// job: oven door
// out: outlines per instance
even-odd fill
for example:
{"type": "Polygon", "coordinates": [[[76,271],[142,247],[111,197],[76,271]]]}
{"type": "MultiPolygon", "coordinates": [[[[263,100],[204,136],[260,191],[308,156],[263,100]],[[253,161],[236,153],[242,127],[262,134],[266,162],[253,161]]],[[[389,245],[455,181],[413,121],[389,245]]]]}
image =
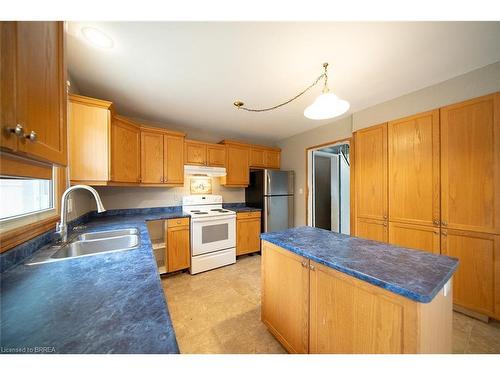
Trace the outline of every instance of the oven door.
{"type": "Polygon", "coordinates": [[[192,249],[192,255],[195,256],[220,250],[234,248],[236,244],[235,235],[235,225],[236,221],[234,216],[230,218],[204,219],[192,220],[192,227],[191,241],[192,249]]]}

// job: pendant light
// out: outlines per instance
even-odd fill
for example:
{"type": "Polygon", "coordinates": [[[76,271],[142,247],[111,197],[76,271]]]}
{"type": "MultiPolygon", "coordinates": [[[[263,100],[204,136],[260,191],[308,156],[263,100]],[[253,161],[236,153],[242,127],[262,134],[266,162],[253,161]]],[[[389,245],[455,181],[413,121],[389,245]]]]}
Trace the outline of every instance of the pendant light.
{"type": "Polygon", "coordinates": [[[301,92],[292,98],[282,103],[271,107],[259,109],[246,107],[242,101],[235,101],[233,104],[236,108],[251,112],[264,112],[273,110],[283,106],[295,100],[311,89],[313,87],[322,79],[324,79],[323,93],[315,99],[315,101],[304,110],[304,117],[315,120],[320,120],[333,118],[341,115],[348,111],[351,105],[345,100],[338,98],[332,91],[331,93],[328,87],[328,63],[323,63],[324,72],[313,83],[301,92]]]}

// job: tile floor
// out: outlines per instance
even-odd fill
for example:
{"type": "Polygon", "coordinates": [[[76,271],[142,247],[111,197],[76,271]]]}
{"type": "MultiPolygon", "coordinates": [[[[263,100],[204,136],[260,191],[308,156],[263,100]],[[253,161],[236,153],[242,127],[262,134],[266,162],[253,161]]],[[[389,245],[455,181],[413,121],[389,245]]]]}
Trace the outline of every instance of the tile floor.
{"type": "MultiPolygon", "coordinates": [[[[163,285],[181,353],[282,353],[286,352],[276,339],[270,334],[260,319],[260,255],[240,257],[236,264],[196,275],[192,276],[187,273],[176,274],[162,279],[163,285]]],[[[488,324],[455,312],[453,319],[453,353],[500,353],[500,322],[493,321],[488,324]]]]}

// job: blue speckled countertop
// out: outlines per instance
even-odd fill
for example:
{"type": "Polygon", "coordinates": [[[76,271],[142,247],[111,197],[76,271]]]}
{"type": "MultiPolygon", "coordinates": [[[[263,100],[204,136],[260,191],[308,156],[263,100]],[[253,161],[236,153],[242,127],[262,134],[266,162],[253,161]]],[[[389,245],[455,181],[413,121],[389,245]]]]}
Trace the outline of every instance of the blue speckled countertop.
{"type": "Polygon", "coordinates": [[[227,203],[223,204],[223,208],[237,212],[248,212],[263,211],[259,208],[251,207],[247,206],[243,203],[227,203]]]}
{"type": "Polygon", "coordinates": [[[458,259],[446,256],[436,255],[426,252],[398,247],[383,243],[331,232],[326,230],[310,227],[298,227],[282,231],[261,234],[261,239],[269,242],[312,260],[344,273],[408,298],[415,301],[426,303],[430,302],[452,276],[458,265],[458,259]]]}
{"type": "Polygon", "coordinates": [[[178,209],[164,212],[144,211],[139,215],[132,212],[113,213],[91,218],[84,231],[97,231],[131,227],[139,228],[141,240],[140,247],[132,250],[104,254],[30,266],[22,263],[1,274],[1,327],[0,344],[4,353],[6,349],[48,347],[48,352],[65,353],[179,353],[178,346],[152,250],[145,220],[157,220],[187,216],[178,209]]]}

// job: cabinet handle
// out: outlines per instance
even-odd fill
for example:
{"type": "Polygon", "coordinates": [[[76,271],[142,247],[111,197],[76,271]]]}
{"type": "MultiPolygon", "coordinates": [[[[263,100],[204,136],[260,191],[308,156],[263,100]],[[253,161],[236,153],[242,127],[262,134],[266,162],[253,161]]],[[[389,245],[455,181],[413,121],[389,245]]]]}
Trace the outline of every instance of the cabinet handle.
{"type": "Polygon", "coordinates": [[[24,129],[22,125],[18,124],[14,127],[5,127],[5,131],[9,134],[13,134],[19,137],[25,136],[24,135],[24,129]]]}
{"type": "Polygon", "coordinates": [[[433,224],[435,225],[439,225],[440,224],[439,220],[433,220],[433,224]]]}
{"type": "Polygon", "coordinates": [[[164,181],[163,176],[160,180],[160,182],[164,183],[163,182],[163,179],[164,181]]]}
{"type": "Polygon", "coordinates": [[[448,224],[448,223],[443,221],[442,223],[441,221],[441,225],[446,227],[448,224]]]}
{"type": "Polygon", "coordinates": [[[30,133],[24,136],[27,139],[32,142],[35,142],[37,139],[37,135],[35,131],[31,131],[30,133]]]}
{"type": "Polygon", "coordinates": [[[307,261],[302,261],[301,265],[302,263],[302,267],[306,268],[307,266],[307,261]]]}
{"type": "Polygon", "coordinates": [[[443,237],[444,236],[447,236],[447,232],[442,232],[443,237]]]}
{"type": "Polygon", "coordinates": [[[310,264],[309,267],[311,271],[314,271],[315,270],[315,266],[312,264],[310,264]]]}

